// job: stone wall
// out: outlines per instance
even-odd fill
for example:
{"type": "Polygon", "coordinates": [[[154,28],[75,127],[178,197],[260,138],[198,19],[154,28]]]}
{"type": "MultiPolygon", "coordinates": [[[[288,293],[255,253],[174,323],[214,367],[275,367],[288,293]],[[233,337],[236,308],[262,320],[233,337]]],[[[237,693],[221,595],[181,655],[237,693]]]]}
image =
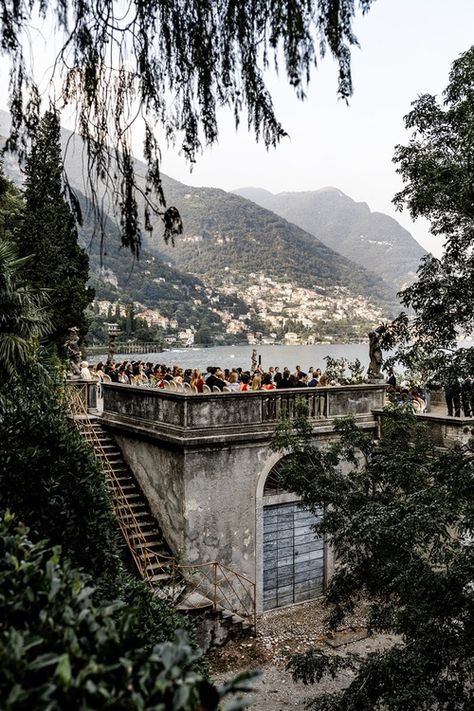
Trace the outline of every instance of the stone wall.
{"type": "Polygon", "coordinates": [[[114,431],[114,437],[142,490],[149,504],[151,511],[156,518],[165,534],[165,538],[173,553],[180,556],[185,549],[186,543],[184,455],[178,450],[155,445],[157,443],[139,439],[128,435],[122,431],[114,431]]]}
{"type": "MultiPolygon", "coordinates": [[[[131,387],[106,385],[103,421],[112,431],[126,459],[142,488],[173,552],[179,554],[181,562],[192,565],[217,561],[257,582],[257,602],[261,610],[262,540],[263,532],[262,513],[265,502],[263,488],[266,477],[282,454],[272,451],[270,445],[278,420],[275,414],[283,409],[290,413],[302,391],[241,394],[214,394],[203,396],[191,396],[131,387]]],[[[376,434],[377,424],[370,409],[383,404],[384,386],[356,386],[348,388],[335,388],[305,393],[312,414],[313,434],[316,445],[323,447],[335,438],[333,417],[352,412],[361,427],[376,434]]],[[[295,500],[294,494],[282,494],[285,500],[295,500]]],[[[326,555],[327,565],[332,566],[332,556],[326,555]]]]}

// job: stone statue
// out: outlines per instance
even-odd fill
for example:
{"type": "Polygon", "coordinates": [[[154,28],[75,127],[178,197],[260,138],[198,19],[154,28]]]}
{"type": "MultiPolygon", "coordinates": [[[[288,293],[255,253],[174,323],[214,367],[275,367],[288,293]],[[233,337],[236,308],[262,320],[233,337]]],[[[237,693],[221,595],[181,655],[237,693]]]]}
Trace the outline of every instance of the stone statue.
{"type": "Polygon", "coordinates": [[[381,368],[383,363],[383,358],[380,343],[380,330],[378,329],[369,332],[369,355],[370,361],[367,373],[369,381],[373,381],[377,382],[384,379],[384,377],[381,372],[381,368]]]}
{"type": "Polygon", "coordinates": [[[251,361],[251,372],[254,373],[257,368],[257,353],[256,349],[254,349],[252,350],[251,361]]]}
{"type": "Polygon", "coordinates": [[[115,334],[112,334],[109,336],[108,355],[106,363],[107,367],[112,367],[113,362],[115,353],[115,334]]]}
{"type": "Polygon", "coordinates": [[[79,332],[77,327],[70,327],[65,345],[66,352],[69,360],[69,366],[67,376],[69,378],[79,379],[81,376],[81,369],[82,355],[78,345],[79,341],[79,332]]]}

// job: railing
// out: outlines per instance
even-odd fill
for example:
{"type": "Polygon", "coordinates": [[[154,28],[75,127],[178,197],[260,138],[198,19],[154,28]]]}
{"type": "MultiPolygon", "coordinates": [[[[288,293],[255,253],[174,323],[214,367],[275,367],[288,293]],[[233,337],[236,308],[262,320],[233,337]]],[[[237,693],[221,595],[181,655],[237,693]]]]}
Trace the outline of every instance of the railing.
{"type": "Polygon", "coordinates": [[[114,514],[138,570],[143,579],[149,583],[153,575],[152,570],[153,564],[163,566],[161,556],[149,550],[147,541],[142,531],[138,520],[126,497],[99,438],[92,425],[87,408],[87,401],[84,397],[84,388],[87,393],[87,383],[68,385],[67,392],[71,414],[79,431],[93,447],[96,454],[100,459],[105,471],[108,481],[112,488],[111,497],[114,514]]]}
{"type": "Polygon", "coordinates": [[[307,403],[309,419],[314,423],[350,414],[363,418],[372,417],[372,410],[383,409],[384,403],[385,385],[374,385],[336,386],[320,388],[301,388],[285,390],[196,394],[174,392],[161,389],[112,384],[103,384],[104,396],[104,419],[111,423],[134,423],[142,427],[161,431],[170,436],[211,435],[263,432],[266,426],[276,425],[282,415],[291,417],[294,413],[297,400],[302,399],[307,403]]]}
{"type": "Polygon", "coordinates": [[[201,606],[193,600],[193,593],[197,593],[207,599],[215,612],[226,609],[241,616],[256,629],[256,594],[255,583],[245,576],[216,561],[193,565],[180,563],[172,556],[160,555],[148,547],[148,542],[119,482],[100,440],[92,425],[87,408],[88,383],[71,381],[65,386],[71,414],[79,431],[92,446],[96,454],[100,459],[111,487],[113,510],[121,531],[138,571],[145,582],[155,589],[153,579],[160,571],[167,574],[171,581],[167,595],[176,603],[191,608],[201,606]],[[183,580],[186,586],[183,591],[183,580]]]}
{"type": "MultiPolygon", "coordinates": [[[[148,353],[157,353],[162,351],[162,347],[156,342],[133,343],[123,342],[114,342],[114,352],[117,353],[131,354],[148,353]]],[[[106,355],[110,349],[108,344],[101,345],[89,346],[86,349],[88,356],[95,355],[106,355]]]]}
{"type": "Polygon", "coordinates": [[[317,419],[329,417],[329,391],[316,391],[311,389],[311,392],[298,390],[298,393],[285,391],[272,393],[269,395],[265,394],[262,398],[262,421],[274,421],[286,417],[292,418],[295,414],[295,410],[297,399],[304,400],[307,407],[307,414],[310,419],[317,419]]]}
{"type": "Polygon", "coordinates": [[[173,576],[172,596],[174,601],[187,608],[199,607],[199,600],[193,600],[193,593],[198,593],[210,602],[215,613],[225,610],[234,612],[246,620],[255,628],[256,624],[256,587],[254,582],[245,576],[217,561],[200,564],[181,564],[176,562],[172,564],[173,576]],[[180,589],[180,582],[183,578],[186,582],[186,589],[183,594],[180,589]]]}

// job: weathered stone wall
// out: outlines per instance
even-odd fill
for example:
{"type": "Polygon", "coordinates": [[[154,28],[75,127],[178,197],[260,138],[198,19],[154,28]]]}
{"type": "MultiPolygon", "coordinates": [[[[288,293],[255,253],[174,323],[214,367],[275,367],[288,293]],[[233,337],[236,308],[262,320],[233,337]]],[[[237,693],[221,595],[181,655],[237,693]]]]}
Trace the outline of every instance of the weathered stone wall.
{"type": "Polygon", "coordinates": [[[420,420],[426,422],[429,426],[431,434],[436,444],[441,447],[448,447],[454,443],[465,444],[474,436],[474,418],[438,417],[434,415],[428,414],[417,416],[420,420]]]}
{"type": "Polygon", "coordinates": [[[148,501],[151,511],[158,521],[165,535],[165,539],[175,554],[181,554],[185,547],[186,533],[184,475],[184,454],[178,450],[159,446],[154,442],[146,441],[118,432],[114,432],[114,437],[148,501]]]}
{"type": "Polygon", "coordinates": [[[196,449],[186,452],[184,473],[185,479],[185,495],[186,543],[187,559],[191,562],[217,560],[255,579],[255,502],[257,481],[268,453],[268,446],[250,443],[228,447],[196,449]]]}
{"type": "MultiPolygon", "coordinates": [[[[333,417],[353,412],[360,427],[376,433],[378,426],[371,409],[383,406],[384,387],[377,386],[321,389],[311,392],[235,393],[194,396],[137,388],[106,385],[103,420],[112,432],[147,498],[169,544],[175,553],[179,553],[181,562],[192,566],[217,561],[257,583],[257,607],[261,610],[263,531],[262,511],[267,503],[263,494],[264,480],[281,455],[272,451],[270,445],[281,411],[292,413],[298,396],[307,398],[315,442],[322,448],[335,438],[333,417]]],[[[326,571],[334,565],[330,551],[325,551],[326,571]]],[[[295,494],[283,494],[283,499],[296,500],[295,494]]]]}

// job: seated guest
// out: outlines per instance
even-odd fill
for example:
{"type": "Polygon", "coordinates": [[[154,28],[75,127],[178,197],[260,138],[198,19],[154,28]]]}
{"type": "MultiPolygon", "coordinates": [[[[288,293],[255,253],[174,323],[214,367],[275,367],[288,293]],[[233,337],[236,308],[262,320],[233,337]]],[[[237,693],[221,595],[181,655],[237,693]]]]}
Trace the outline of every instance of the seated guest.
{"type": "Polygon", "coordinates": [[[118,374],[118,378],[117,382],[124,384],[130,384],[130,381],[126,371],[126,365],[122,364],[119,369],[118,374]]]}
{"type": "Polygon", "coordinates": [[[415,412],[423,413],[426,408],[426,403],[417,389],[413,388],[410,392],[410,396],[413,406],[415,412]]]}
{"type": "Polygon", "coordinates": [[[263,390],[271,390],[275,389],[276,386],[272,383],[272,375],[269,371],[268,373],[265,373],[262,379],[262,386],[261,386],[263,390]]]}
{"type": "Polygon", "coordinates": [[[213,366],[210,371],[210,375],[206,379],[205,384],[212,390],[214,386],[218,387],[222,392],[224,385],[225,387],[225,382],[223,378],[223,374],[221,370],[213,366]]]}
{"type": "Polygon", "coordinates": [[[171,370],[171,368],[163,366],[162,365],[163,378],[169,382],[173,380],[173,376],[171,370]]]}
{"type": "Polygon", "coordinates": [[[112,382],[118,382],[118,368],[117,368],[115,363],[113,363],[107,366],[106,367],[106,371],[105,371],[110,377],[112,382]]]}
{"type": "Polygon", "coordinates": [[[297,374],[296,379],[295,387],[307,387],[307,374],[300,370],[297,374]]]}
{"type": "Polygon", "coordinates": [[[288,369],[284,369],[283,375],[281,380],[277,383],[277,389],[287,389],[292,387],[292,384],[290,380],[290,372],[288,369]]]}
{"type": "Polygon", "coordinates": [[[182,384],[183,380],[183,369],[177,366],[173,369],[174,375],[173,380],[177,383],[182,384]]]}
{"type": "Polygon", "coordinates": [[[250,375],[247,373],[242,373],[241,377],[240,390],[241,392],[245,391],[249,391],[250,387],[250,375]]]}
{"type": "Polygon", "coordinates": [[[278,372],[275,373],[274,378],[275,387],[278,388],[278,384],[283,378],[283,377],[282,373],[278,371],[278,372]]]}
{"type": "Polygon", "coordinates": [[[95,367],[95,372],[101,381],[102,380],[105,373],[104,370],[104,365],[102,361],[99,361],[95,367]]]}
{"type": "Polygon", "coordinates": [[[261,387],[261,377],[259,373],[255,372],[252,382],[251,389],[255,391],[260,389],[261,387]]]}
{"type": "Polygon", "coordinates": [[[191,383],[191,387],[195,387],[198,393],[203,393],[204,380],[201,373],[200,369],[194,369],[192,372],[191,383]]]}
{"type": "Polygon", "coordinates": [[[232,371],[229,375],[228,381],[227,382],[227,386],[230,390],[235,391],[239,391],[240,387],[240,385],[238,381],[238,374],[236,371],[232,371]]]}

